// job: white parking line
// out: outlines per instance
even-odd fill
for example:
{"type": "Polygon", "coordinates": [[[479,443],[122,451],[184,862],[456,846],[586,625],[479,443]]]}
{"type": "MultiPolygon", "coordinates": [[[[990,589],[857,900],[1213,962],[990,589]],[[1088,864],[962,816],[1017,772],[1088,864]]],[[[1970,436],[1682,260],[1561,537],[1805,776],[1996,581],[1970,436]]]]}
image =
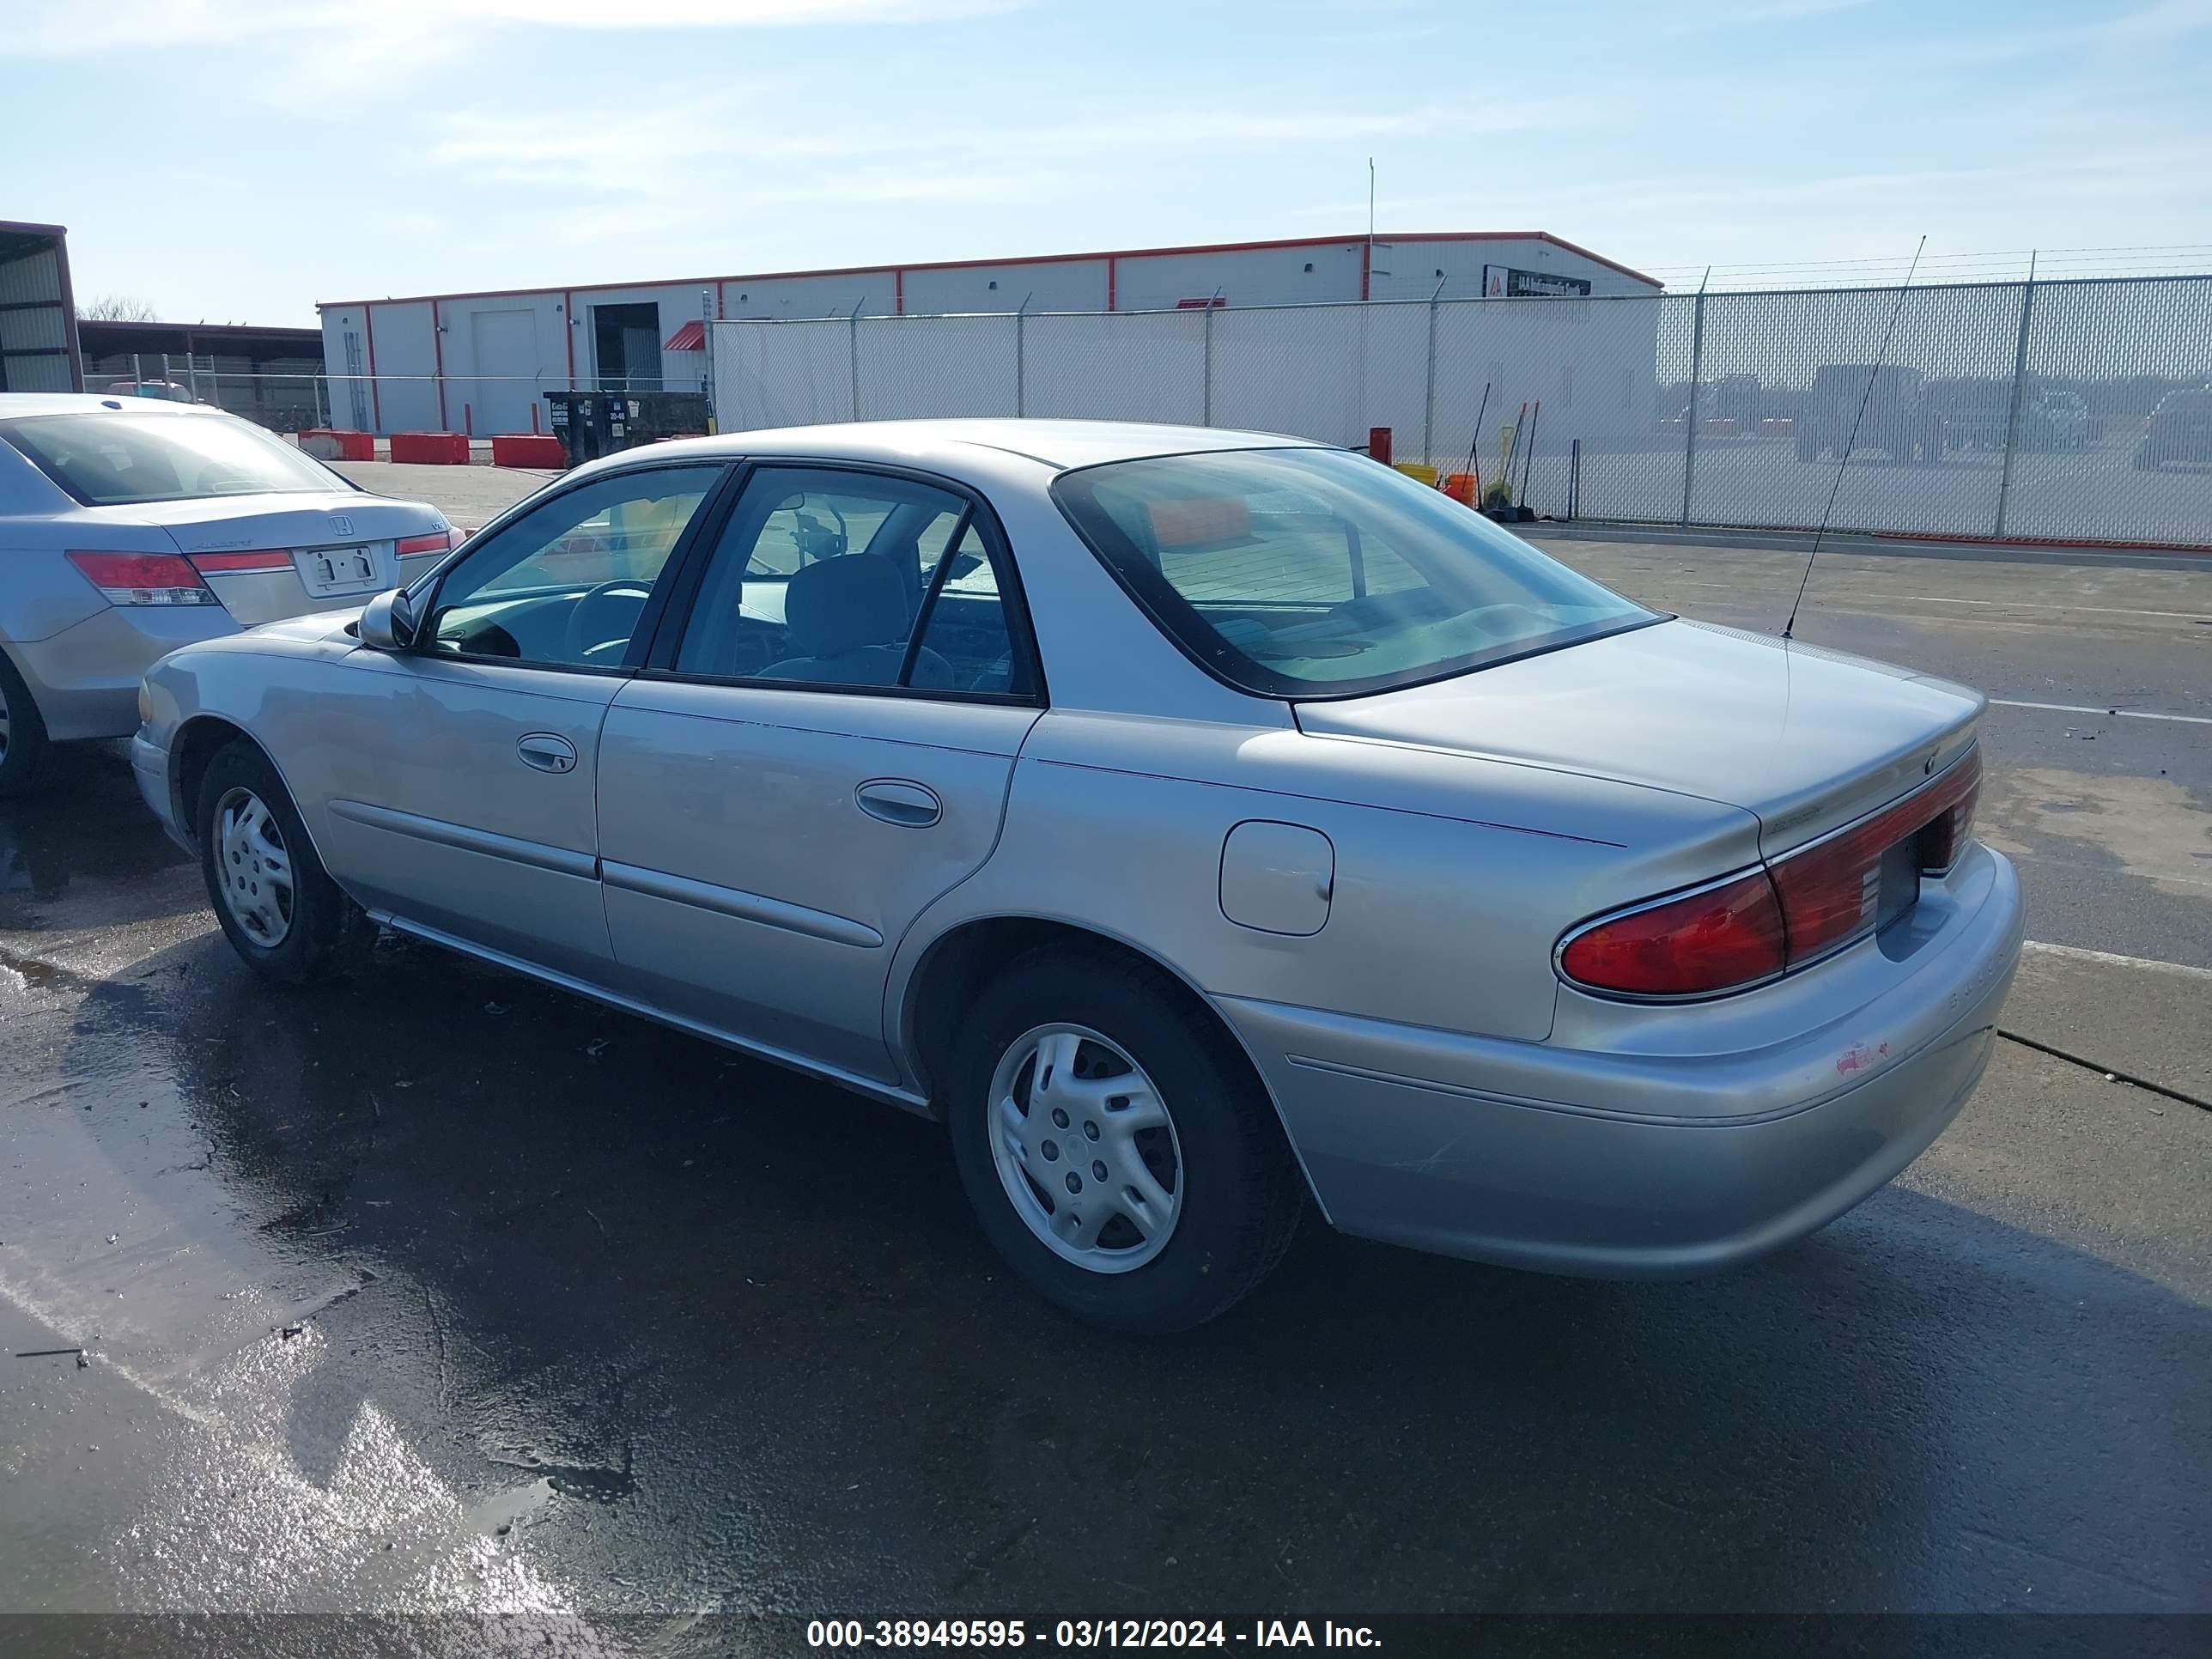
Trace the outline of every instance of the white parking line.
{"type": "MultiPolygon", "coordinates": [[[[2212,621],[2203,613],[2087,605],[2062,602],[2013,599],[1994,600],[1954,597],[1919,595],[1887,596],[1867,596],[1863,603],[1919,603],[2014,610],[2039,610],[2066,613],[2106,614],[2197,622],[2212,621]]],[[[1740,591],[1741,583],[1677,579],[1669,586],[1740,591]]],[[[1832,606],[1850,602],[1855,595],[1831,596],[1826,602],[1832,606]]],[[[1870,611],[1861,614],[1884,614],[1870,611]]]]}
{"type": "Polygon", "coordinates": [[[1901,595],[1900,602],[1964,605],[1984,608],[2032,609],[2068,612],[2120,615],[2158,618],[2201,621],[2207,620],[2203,613],[2171,611],[2085,605],[2063,602],[2043,602],[2020,600],[1989,600],[1963,598],[1901,595]]]}
{"type": "Polygon", "coordinates": [[[2023,951],[2052,956],[2066,959],[2146,969],[2212,982],[2212,969],[2097,951],[2030,939],[2023,942],[2023,951]]]}
{"type": "Polygon", "coordinates": [[[2212,717],[2109,708],[2104,708],[1991,698],[1992,705],[2021,708],[2142,719],[2172,722],[2212,725],[2212,717]]]}

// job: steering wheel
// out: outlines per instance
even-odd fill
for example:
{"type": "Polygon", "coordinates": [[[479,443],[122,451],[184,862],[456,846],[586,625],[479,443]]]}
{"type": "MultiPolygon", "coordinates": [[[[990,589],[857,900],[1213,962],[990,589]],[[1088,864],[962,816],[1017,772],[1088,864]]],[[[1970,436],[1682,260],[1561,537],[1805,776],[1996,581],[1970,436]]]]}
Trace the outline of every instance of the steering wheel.
{"type": "Polygon", "coordinates": [[[649,585],[637,578],[623,578],[599,583],[579,596],[569,614],[565,632],[564,660],[582,662],[603,653],[609,645],[626,646],[651,592],[649,585]],[[625,626],[620,627],[616,635],[593,638],[586,629],[594,609],[608,610],[612,601],[634,602],[625,626]]]}

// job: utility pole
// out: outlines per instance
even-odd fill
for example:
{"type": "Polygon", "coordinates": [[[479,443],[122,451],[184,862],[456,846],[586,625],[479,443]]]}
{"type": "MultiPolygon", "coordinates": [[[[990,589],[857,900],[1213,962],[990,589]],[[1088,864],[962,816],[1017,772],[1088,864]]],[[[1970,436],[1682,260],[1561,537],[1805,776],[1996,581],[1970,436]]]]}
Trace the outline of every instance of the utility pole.
{"type": "Polygon", "coordinates": [[[2021,301],[1996,512],[1993,532],[1995,538],[2002,539],[2006,534],[2009,495],[2013,482],[2035,289],[2036,252],[2032,252],[2021,301]]]}
{"type": "Polygon", "coordinates": [[[1685,414],[1686,438],[1683,495],[1680,524],[1686,527],[1690,522],[1699,418],[1699,387],[1707,289],[1711,266],[1707,266],[1695,299],[1688,405],[1685,414]]]}
{"type": "Polygon", "coordinates": [[[1370,155],[1368,159],[1369,185],[1369,209],[1366,242],[1363,268],[1364,272],[1362,301],[1368,299],[1371,296],[1368,290],[1371,283],[1372,265],[1376,227],[1376,170],[1374,158],[1370,155]]]}

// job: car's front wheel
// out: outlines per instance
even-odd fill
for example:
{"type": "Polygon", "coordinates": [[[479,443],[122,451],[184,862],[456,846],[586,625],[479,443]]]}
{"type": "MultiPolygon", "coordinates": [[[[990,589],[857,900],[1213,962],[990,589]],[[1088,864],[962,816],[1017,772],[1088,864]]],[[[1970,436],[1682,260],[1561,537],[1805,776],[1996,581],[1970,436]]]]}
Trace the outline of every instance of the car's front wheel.
{"type": "Polygon", "coordinates": [[[35,790],[46,781],[52,749],[42,719],[28,689],[4,653],[0,653],[0,798],[22,795],[35,790]]]}
{"type": "Polygon", "coordinates": [[[206,887],[222,931],[240,956],[258,973],[283,983],[304,984],[321,977],[336,965],[352,921],[353,906],[324,870],[281,779],[266,757],[252,744],[240,740],[229,743],[211,759],[200,786],[196,821],[206,887]]]}
{"type": "Polygon", "coordinates": [[[1304,1206],[1304,1188],[1271,1105],[1242,1054],[1203,1009],[1140,965],[1087,950],[1049,946],[1023,956],[988,987],[971,1009],[953,1066],[949,1114],[958,1174],[987,1236],[1024,1282],[1079,1319],[1144,1334],[1182,1331],[1215,1318],[1257,1286],[1286,1249],[1304,1206]]]}

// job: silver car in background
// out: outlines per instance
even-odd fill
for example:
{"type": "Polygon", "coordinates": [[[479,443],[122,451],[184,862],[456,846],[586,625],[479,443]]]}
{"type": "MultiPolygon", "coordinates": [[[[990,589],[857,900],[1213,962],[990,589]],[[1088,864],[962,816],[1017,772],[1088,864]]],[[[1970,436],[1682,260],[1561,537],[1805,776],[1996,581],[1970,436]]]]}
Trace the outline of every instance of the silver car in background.
{"type": "Polygon", "coordinates": [[[1025,1282],[1077,1316],[1122,1330],[1173,1331],[1216,1316],[1260,1282],[1309,1206],[1343,1231],[1474,1259],[1574,1273],[1656,1277],[1727,1267],[1809,1233],[1893,1177],[1942,1132],[1981,1076],[2021,946],[2021,894],[2008,861],[1972,840],[1981,696],[1927,677],[1651,611],[1587,580],[1449,499],[1359,455],[1263,434],[1071,422],[925,422],[761,432],[659,445],[579,469],[495,521],[433,574],[348,618],[310,617],[186,647],[154,670],[133,759],[145,799],[201,862],[221,926],[247,963],[291,983],[328,973],[369,920],[940,1119],[982,1229],[1025,1282]]]}
{"type": "Polygon", "coordinates": [[[356,610],[366,596],[427,571],[454,544],[444,515],[428,505],[377,498],[262,428],[215,410],[128,395],[0,394],[0,795],[21,793],[39,783],[52,742],[126,736],[137,727],[137,690],[145,670],[170,648],[268,621],[322,609],[356,610]]]}

